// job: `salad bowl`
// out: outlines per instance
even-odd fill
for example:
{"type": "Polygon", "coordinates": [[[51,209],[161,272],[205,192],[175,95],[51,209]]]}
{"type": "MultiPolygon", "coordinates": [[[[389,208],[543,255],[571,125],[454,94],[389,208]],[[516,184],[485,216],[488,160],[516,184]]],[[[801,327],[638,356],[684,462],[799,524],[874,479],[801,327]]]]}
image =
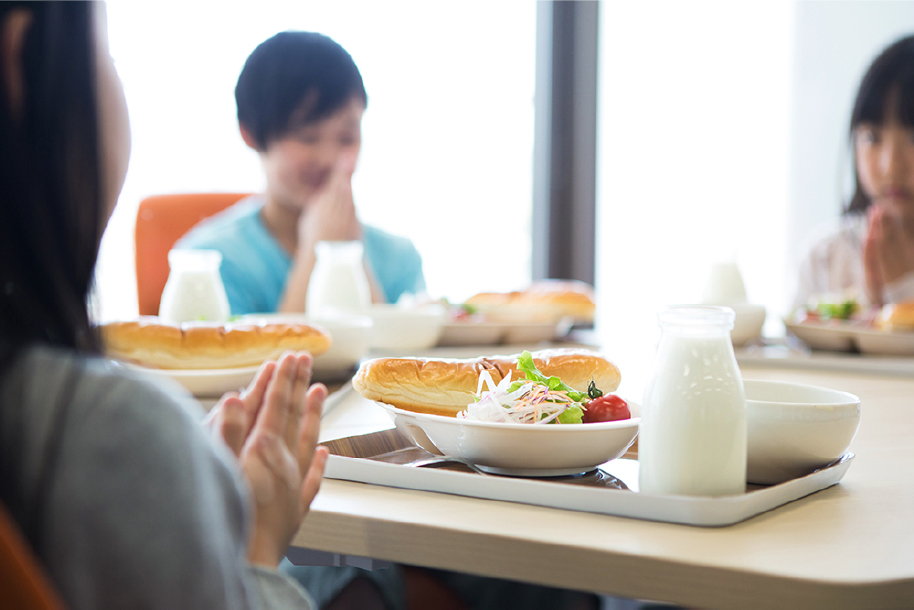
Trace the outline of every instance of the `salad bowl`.
{"type": "Polygon", "coordinates": [[[464,459],[486,473],[527,477],[549,477],[574,475],[594,470],[599,465],[623,455],[634,442],[638,432],[640,405],[627,401],[632,417],[628,419],[598,423],[568,424],[537,424],[490,422],[463,419],[407,411],[384,403],[377,403],[388,413],[398,430],[410,438],[420,447],[433,454],[464,459]]]}

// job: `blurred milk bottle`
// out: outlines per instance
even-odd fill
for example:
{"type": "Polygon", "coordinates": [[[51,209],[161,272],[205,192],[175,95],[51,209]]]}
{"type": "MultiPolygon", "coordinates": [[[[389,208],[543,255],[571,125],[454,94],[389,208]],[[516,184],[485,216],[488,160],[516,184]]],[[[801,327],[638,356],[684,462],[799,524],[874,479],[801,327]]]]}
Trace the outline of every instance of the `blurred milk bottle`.
{"type": "Polygon", "coordinates": [[[745,493],[746,480],[747,436],[744,388],[729,334],[734,322],[734,312],[728,307],[675,306],[664,309],[658,316],[662,332],[652,376],[644,395],[638,444],[641,493],[717,496],[745,493]]]}
{"type": "Polygon", "coordinates": [[[738,265],[734,261],[713,262],[709,271],[702,297],[702,303],[712,305],[720,305],[741,304],[747,302],[747,295],[745,285],[738,265]]]}
{"type": "Polygon", "coordinates": [[[309,316],[331,316],[337,313],[358,313],[366,311],[371,306],[371,294],[368,280],[363,267],[363,244],[359,241],[320,241],[315,246],[316,262],[309,281],[306,298],[306,311],[309,316]]]}
{"type": "Polygon", "coordinates": [[[170,273],[161,297],[159,315],[165,322],[176,323],[195,321],[226,322],[230,315],[229,304],[219,270],[222,260],[221,252],[214,250],[171,249],[168,254],[170,273]]]}

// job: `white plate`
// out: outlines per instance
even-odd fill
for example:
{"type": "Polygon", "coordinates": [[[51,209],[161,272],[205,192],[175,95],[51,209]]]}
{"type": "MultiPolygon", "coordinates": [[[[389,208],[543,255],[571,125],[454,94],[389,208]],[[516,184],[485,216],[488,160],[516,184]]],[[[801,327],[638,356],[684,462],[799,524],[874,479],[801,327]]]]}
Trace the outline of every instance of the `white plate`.
{"type": "Polygon", "coordinates": [[[482,422],[405,411],[383,403],[377,403],[388,412],[397,428],[425,450],[435,454],[465,459],[486,472],[516,476],[565,476],[591,471],[601,464],[624,454],[636,439],[640,418],[640,405],[628,402],[633,418],[610,422],[582,424],[547,425],[482,422]]]}
{"type": "Polygon", "coordinates": [[[552,341],[567,334],[573,323],[573,318],[567,317],[557,322],[553,321],[535,322],[501,322],[497,321],[475,322],[450,322],[444,325],[441,336],[438,342],[438,346],[459,346],[504,344],[511,345],[533,345],[546,341],[552,341]]]}
{"type": "Polygon", "coordinates": [[[866,354],[914,356],[914,332],[887,332],[874,329],[854,329],[853,334],[855,344],[862,353],[866,354]]]}
{"type": "Polygon", "coordinates": [[[197,397],[217,397],[229,391],[236,391],[247,386],[253,378],[259,367],[250,367],[214,370],[177,370],[155,369],[130,365],[135,369],[158,378],[166,378],[175,380],[197,397]]]}
{"type": "Polygon", "coordinates": [[[796,323],[785,319],[784,324],[789,331],[813,349],[848,352],[855,350],[854,333],[853,328],[845,323],[825,323],[808,322],[796,323]]]}

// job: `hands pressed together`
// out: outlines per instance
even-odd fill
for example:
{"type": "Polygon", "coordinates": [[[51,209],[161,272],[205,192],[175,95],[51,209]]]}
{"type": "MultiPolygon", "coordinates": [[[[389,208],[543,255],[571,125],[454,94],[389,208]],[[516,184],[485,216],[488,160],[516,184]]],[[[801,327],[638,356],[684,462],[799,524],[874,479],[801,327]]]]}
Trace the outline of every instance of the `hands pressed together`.
{"type": "Polygon", "coordinates": [[[250,486],[255,504],[255,518],[248,549],[248,558],[251,563],[276,568],[319,489],[328,455],[325,448],[317,446],[322,404],[327,395],[327,388],[321,384],[310,385],[312,358],[308,353],[286,353],[277,362],[269,361],[263,364],[248,388],[239,393],[226,393],[211,411],[205,423],[235,454],[250,486]]]}
{"type": "Polygon", "coordinates": [[[328,180],[307,213],[301,215],[298,228],[298,239],[299,249],[313,251],[314,246],[320,241],[337,241],[358,240],[362,239],[362,229],[357,217],[352,191],[352,176],[355,170],[356,155],[343,155],[333,168],[328,180]]]}
{"type": "Polygon", "coordinates": [[[868,210],[868,230],[863,250],[867,294],[872,304],[883,305],[885,286],[900,279],[905,275],[914,271],[914,215],[874,202],[868,210]]]}

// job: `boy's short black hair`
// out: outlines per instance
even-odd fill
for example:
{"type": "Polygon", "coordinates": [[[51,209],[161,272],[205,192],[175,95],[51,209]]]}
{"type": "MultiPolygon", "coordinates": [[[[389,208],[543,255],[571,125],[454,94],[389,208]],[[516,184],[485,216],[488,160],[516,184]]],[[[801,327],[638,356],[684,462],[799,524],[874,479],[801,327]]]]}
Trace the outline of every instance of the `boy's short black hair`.
{"type": "Polygon", "coordinates": [[[314,32],[286,31],[277,34],[259,45],[247,59],[237,82],[235,93],[239,123],[253,136],[259,150],[265,150],[269,143],[283,137],[295,128],[323,119],[356,98],[367,106],[367,96],[360,72],[349,53],[329,37],[314,32]]]}

